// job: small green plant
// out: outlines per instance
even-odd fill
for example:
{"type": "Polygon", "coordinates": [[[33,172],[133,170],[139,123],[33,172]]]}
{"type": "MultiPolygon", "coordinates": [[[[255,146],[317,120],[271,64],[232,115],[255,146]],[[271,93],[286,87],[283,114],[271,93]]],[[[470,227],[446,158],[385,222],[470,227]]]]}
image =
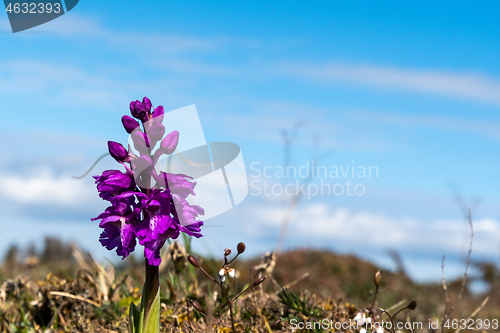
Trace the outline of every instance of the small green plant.
{"type": "Polygon", "coordinates": [[[283,288],[278,294],[278,298],[281,303],[286,306],[301,313],[305,316],[310,317],[317,318],[322,317],[323,311],[320,307],[314,306],[308,301],[307,297],[303,296],[302,298],[298,295],[292,292],[288,288],[283,288]]]}

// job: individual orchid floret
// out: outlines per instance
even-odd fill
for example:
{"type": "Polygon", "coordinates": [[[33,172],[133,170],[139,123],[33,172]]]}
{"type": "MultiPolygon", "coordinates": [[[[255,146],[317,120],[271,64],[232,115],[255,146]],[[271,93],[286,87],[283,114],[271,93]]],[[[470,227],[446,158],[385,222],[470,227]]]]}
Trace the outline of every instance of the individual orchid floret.
{"type": "Polygon", "coordinates": [[[190,195],[196,195],[194,191],[195,185],[196,187],[196,182],[192,182],[193,178],[182,174],[174,174],[170,173],[160,172],[158,183],[159,186],[170,189],[171,193],[176,195],[183,199],[190,195]]]}
{"type": "Polygon", "coordinates": [[[135,130],[140,127],[140,124],[130,116],[124,115],[122,118],[122,123],[126,131],[130,134],[135,130]]]}
{"type": "Polygon", "coordinates": [[[158,266],[161,261],[160,254],[160,250],[167,239],[176,239],[180,233],[180,225],[171,215],[171,194],[167,191],[153,190],[153,194],[149,198],[143,199],[142,206],[145,207],[145,217],[141,223],[137,225],[136,233],[140,243],[145,247],[145,255],[150,265],[158,266]]]}
{"type": "Polygon", "coordinates": [[[103,246],[109,250],[116,248],[116,253],[123,258],[127,257],[130,253],[134,251],[136,245],[135,232],[134,226],[138,223],[138,216],[140,212],[140,208],[134,203],[133,192],[128,192],[110,199],[112,206],[110,206],[102,213],[97,217],[91,220],[96,220],[101,219],[99,226],[104,229],[100,236],[99,240],[103,246]]]}
{"type": "Polygon", "coordinates": [[[192,236],[198,238],[202,237],[201,228],[202,225],[203,227],[203,222],[201,221],[197,221],[193,223],[188,225],[180,225],[180,230],[186,234],[190,236],[192,236]]]}
{"type": "Polygon", "coordinates": [[[106,170],[99,176],[94,176],[97,187],[98,192],[100,197],[104,199],[109,201],[111,198],[124,192],[130,191],[134,189],[136,185],[134,179],[132,175],[128,173],[124,173],[118,170],[106,170]]]}
{"type": "Polygon", "coordinates": [[[204,215],[204,209],[197,205],[192,205],[186,200],[175,194],[172,194],[172,198],[175,206],[175,211],[173,212],[179,220],[181,225],[186,226],[191,226],[199,222],[195,219],[200,215],[204,215]]]}

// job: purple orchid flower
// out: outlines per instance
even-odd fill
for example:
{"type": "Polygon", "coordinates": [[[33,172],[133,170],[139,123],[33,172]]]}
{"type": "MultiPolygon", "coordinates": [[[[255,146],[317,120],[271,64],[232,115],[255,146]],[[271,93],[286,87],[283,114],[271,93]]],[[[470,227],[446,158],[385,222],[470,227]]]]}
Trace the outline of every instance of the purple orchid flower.
{"type": "Polygon", "coordinates": [[[197,195],[194,191],[194,187],[196,186],[196,182],[192,182],[193,178],[182,174],[176,174],[161,172],[159,179],[158,184],[165,188],[170,189],[171,193],[179,196],[184,199],[189,195],[197,195]]]}
{"type": "Polygon", "coordinates": [[[182,174],[156,173],[155,166],[162,155],[174,153],[179,139],[179,132],[173,131],[163,138],[166,130],[162,123],[164,116],[164,108],[158,105],[152,113],[152,103],[145,96],[142,101],[134,101],[130,103],[131,115],[142,122],[142,130],[140,123],[128,116],[122,116],[122,123],[125,129],[131,136],[135,150],[139,152],[139,156],[134,155],[129,145],[128,151],[118,142],[108,141],[109,154],[126,168],[126,172],[115,170],[106,170],[99,176],[95,176],[99,196],[112,204],[106,210],[93,220],[101,220],[99,226],[104,229],[99,239],[102,245],[109,250],[116,249],[116,253],[124,258],[134,251],[137,241],[144,247],[144,254],[149,265],[157,266],[161,263],[160,250],[168,239],[177,239],[182,231],[190,236],[201,237],[201,227],[204,223],[196,219],[205,212],[201,207],[189,204],[186,198],[190,195],[195,195],[194,189],[196,184],[191,177],[182,174]],[[159,141],[159,147],[152,153],[159,141]]]}
{"type": "MultiPolygon", "coordinates": [[[[202,226],[204,222],[197,221],[196,218],[200,215],[204,215],[204,209],[197,205],[192,205],[186,200],[179,195],[173,194],[172,197],[175,208],[174,216],[178,219],[180,224],[183,226],[188,226],[195,225],[198,223],[202,223],[198,227],[202,226]]],[[[190,234],[190,236],[195,236],[194,234],[190,234]]],[[[187,229],[190,230],[195,230],[193,229],[187,229]]]]}
{"type": "Polygon", "coordinates": [[[145,250],[145,256],[151,265],[157,265],[161,262],[160,255],[160,250],[167,239],[176,239],[179,235],[181,230],[179,224],[171,215],[172,206],[171,202],[172,198],[168,190],[164,191],[158,190],[154,190],[150,198],[142,201],[145,208],[145,217],[135,230],[140,244],[144,246],[145,250]]]}
{"type": "Polygon", "coordinates": [[[111,198],[115,196],[134,189],[136,185],[134,179],[132,175],[128,173],[124,173],[118,170],[106,170],[99,176],[93,176],[96,180],[97,188],[100,197],[106,200],[110,201],[111,198]]]}
{"type": "Polygon", "coordinates": [[[141,208],[136,204],[133,196],[138,194],[135,192],[126,192],[110,199],[111,205],[102,213],[98,217],[91,219],[93,221],[101,219],[99,226],[104,229],[100,236],[99,240],[103,246],[109,250],[116,248],[116,253],[123,258],[127,257],[130,253],[134,251],[136,245],[135,232],[135,226],[139,223],[138,218],[141,208]]]}

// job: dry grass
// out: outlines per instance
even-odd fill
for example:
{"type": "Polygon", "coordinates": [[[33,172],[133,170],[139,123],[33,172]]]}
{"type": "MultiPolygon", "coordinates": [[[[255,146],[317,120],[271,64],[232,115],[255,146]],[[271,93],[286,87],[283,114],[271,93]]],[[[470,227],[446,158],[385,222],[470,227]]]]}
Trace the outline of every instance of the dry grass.
{"type": "MultiPolygon", "coordinates": [[[[50,238],[41,254],[31,249],[24,251],[12,249],[4,260],[0,273],[2,286],[0,292],[0,332],[128,332],[128,307],[132,301],[138,303],[143,279],[143,265],[129,258],[119,267],[95,262],[77,248],[50,238]]],[[[378,267],[352,256],[339,255],[328,251],[314,251],[305,249],[282,253],[276,263],[271,256],[235,262],[238,275],[236,279],[228,282],[230,294],[234,296],[262,274],[268,276],[262,288],[256,287],[235,302],[236,326],[238,332],[291,332],[290,320],[309,322],[326,320],[338,322],[351,320],[359,311],[370,307],[375,289],[373,277],[378,267]]],[[[163,332],[231,332],[227,303],[214,283],[187,263],[185,249],[180,246],[172,246],[164,254],[164,264],[161,268],[162,307],[161,322],[163,332]],[[189,300],[194,300],[201,304],[209,316],[204,316],[190,305],[189,300]],[[208,318],[216,317],[222,324],[208,318]]],[[[411,320],[423,322],[425,327],[430,319],[434,320],[442,317],[446,303],[441,283],[429,284],[415,283],[402,272],[382,271],[382,282],[373,312],[378,316],[382,307],[392,314],[415,298],[418,302],[418,308],[410,314],[411,320]]],[[[498,290],[500,279],[497,266],[487,263],[476,264],[479,273],[474,279],[481,279],[486,286],[490,301],[473,318],[500,318],[500,296],[498,290]]],[[[474,295],[467,287],[451,318],[468,318],[481,304],[486,295],[474,295]]],[[[219,260],[199,260],[203,267],[215,277],[220,265],[219,260]]],[[[461,288],[461,280],[448,282],[448,292],[450,299],[456,298],[461,288]]],[[[408,310],[396,319],[404,322],[408,310]]],[[[328,330],[310,330],[317,333],[328,330]]],[[[424,329],[417,332],[432,332],[424,329]]]]}

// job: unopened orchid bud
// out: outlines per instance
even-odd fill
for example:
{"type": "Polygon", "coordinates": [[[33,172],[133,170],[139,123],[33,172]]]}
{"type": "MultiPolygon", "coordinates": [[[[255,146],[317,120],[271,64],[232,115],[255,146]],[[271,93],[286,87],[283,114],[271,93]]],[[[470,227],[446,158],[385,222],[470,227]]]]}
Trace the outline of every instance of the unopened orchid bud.
{"type": "Polygon", "coordinates": [[[246,248],[245,244],[242,242],[240,242],[237,246],[238,254],[240,254],[244,252],[246,248]]]}
{"type": "Polygon", "coordinates": [[[135,130],[131,135],[132,140],[135,148],[140,154],[141,155],[145,154],[149,154],[150,150],[148,144],[147,137],[142,131],[138,130],[135,130]]]}
{"type": "Polygon", "coordinates": [[[130,160],[129,154],[127,150],[119,143],[112,141],[108,141],[108,149],[110,154],[116,161],[121,162],[129,162],[130,160]]]}
{"type": "Polygon", "coordinates": [[[202,313],[206,313],[205,312],[201,305],[197,302],[193,300],[191,300],[191,303],[196,310],[202,313]]]}
{"type": "Polygon", "coordinates": [[[231,255],[232,251],[230,248],[226,248],[224,251],[224,256],[226,256],[226,257],[230,255],[231,255]]]}
{"type": "Polygon", "coordinates": [[[191,265],[198,268],[200,267],[197,261],[192,255],[188,255],[188,260],[191,265]]]}
{"type": "Polygon", "coordinates": [[[374,281],[376,286],[379,287],[381,282],[382,276],[380,270],[378,270],[375,275],[374,277],[374,281]]]}
{"type": "Polygon", "coordinates": [[[161,141],[159,150],[160,150],[162,154],[172,154],[175,150],[177,147],[178,142],[179,138],[179,133],[178,131],[174,131],[170,133],[161,141]]]}
{"type": "Polygon", "coordinates": [[[132,101],[130,104],[130,111],[132,116],[137,119],[142,120],[140,121],[145,122],[148,120],[149,116],[144,105],[140,101],[136,100],[137,101],[132,101]]]}
{"type": "Polygon", "coordinates": [[[144,125],[148,140],[149,144],[149,145],[152,149],[160,139],[161,140],[165,133],[165,128],[163,124],[154,122],[150,121],[144,124],[144,125]]]}
{"type": "Polygon", "coordinates": [[[133,132],[134,130],[140,126],[140,125],[136,120],[129,116],[126,115],[122,117],[122,123],[125,129],[129,134],[133,132]]]}
{"type": "Polygon", "coordinates": [[[266,278],[266,276],[264,276],[260,278],[253,283],[253,285],[254,287],[260,285],[266,278]]]}
{"type": "Polygon", "coordinates": [[[149,113],[152,107],[152,104],[149,98],[145,97],[144,97],[142,101],[142,103],[143,107],[144,105],[145,111],[149,113]]]}
{"type": "Polygon", "coordinates": [[[412,300],[412,302],[410,302],[410,303],[407,307],[407,309],[411,310],[415,310],[417,306],[417,302],[416,300],[412,300]]]}
{"type": "Polygon", "coordinates": [[[160,123],[163,121],[164,115],[164,107],[160,105],[161,106],[156,107],[152,114],[152,120],[153,118],[155,122],[160,123]]]}

